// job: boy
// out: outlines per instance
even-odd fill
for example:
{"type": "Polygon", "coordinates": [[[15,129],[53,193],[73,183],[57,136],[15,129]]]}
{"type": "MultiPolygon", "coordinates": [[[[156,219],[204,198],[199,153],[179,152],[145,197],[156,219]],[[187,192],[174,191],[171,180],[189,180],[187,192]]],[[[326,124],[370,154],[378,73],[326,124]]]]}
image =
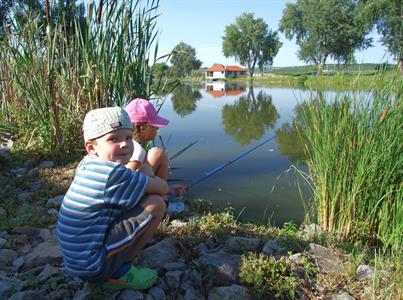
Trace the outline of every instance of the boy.
{"type": "Polygon", "coordinates": [[[123,166],[128,163],[133,151],[132,132],[132,124],[129,116],[124,110],[118,107],[111,107],[92,110],[86,115],[83,126],[85,145],[87,154],[79,165],[74,179],[64,199],[60,209],[57,227],[57,234],[67,273],[72,276],[76,276],[89,281],[98,282],[104,281],[105,286],[115,289],[148,289],[157,281],[157,274],[155,270],[138,268],[131,265],[131,261],[151,239],[163,217],[165,212],[165,205],[162,196],[168,193],[169,189],[166,181],[158,177],[152,176],[148,177],[141,173],[132,171],[123,166]]]}

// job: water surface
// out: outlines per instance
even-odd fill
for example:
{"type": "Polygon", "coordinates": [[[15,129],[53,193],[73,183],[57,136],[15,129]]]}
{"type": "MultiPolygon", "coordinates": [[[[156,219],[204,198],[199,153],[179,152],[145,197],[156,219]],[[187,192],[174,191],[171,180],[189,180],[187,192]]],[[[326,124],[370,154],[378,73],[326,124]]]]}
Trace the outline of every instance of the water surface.
{"type": "MultiPolygon", "coordinates": [[[[232,206],[238,212],[243,211],[240,219],[266,222],[269,217],[272,223],[279,225],[289,220],[299,224],[304,217],[303,202],[309,201],[310,194],[306,184],[295,172],[287,172],[292,165],[296,165],[298,159],[303,153],[298,139],[292,129],[292,123],[297,105],[309,96],[309,92],[297,89],[249,87],[241,84],[214,82],[201,87],[181,86],[168,96],[160,111],[160,115],[169,119],[171,124],[160,131],[170,156],[193,141],[198,140],[197,144],[175,159],[170,162],[174,169],[169,176],[174,179],[194,180],[263,141],[278,134],[280,135],[196,186],[186,195],[186,199],[197,198],[207,199],[220,207],[232,206]]],[[[299,163],[298,168],[304,170],[305,166],[299,163]]]]}

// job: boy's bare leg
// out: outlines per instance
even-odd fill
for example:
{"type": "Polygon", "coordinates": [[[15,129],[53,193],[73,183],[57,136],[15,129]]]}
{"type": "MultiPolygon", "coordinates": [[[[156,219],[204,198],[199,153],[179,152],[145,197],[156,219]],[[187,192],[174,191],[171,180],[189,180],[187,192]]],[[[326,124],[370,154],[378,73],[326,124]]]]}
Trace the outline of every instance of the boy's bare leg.
{"type": "Polygon", "coordinates": [[[160,148],[156,147],[152,147],[147,153],[146,161],[153,169],[155,176],[157,176],[165,180],[169,179],[168,178],[168,176],[169,162],[168,157],[164,151],[160,148]]]}
{"type": "Polygon", "coordinates": [[[131,255],[129,256],[128,261],[132,261],[137,254],[143,249],[146,244],[150,242],[160,223],[165,213],[165,209],[166,209],[164,200],[161,196],[153,195],[146,195],[140,204],[142,207],[154,216],[154,218],[149,224],[143,233],[141,237],[139,237],[137,244],[134,249],[131,255]]]}

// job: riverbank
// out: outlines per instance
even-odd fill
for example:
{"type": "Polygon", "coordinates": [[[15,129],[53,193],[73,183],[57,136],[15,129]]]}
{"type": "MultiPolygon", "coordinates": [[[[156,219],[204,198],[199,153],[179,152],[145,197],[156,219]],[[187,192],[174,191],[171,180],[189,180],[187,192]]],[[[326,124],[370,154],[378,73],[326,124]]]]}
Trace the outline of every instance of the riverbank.
{"type": "Polygon", "coordinates": [[[137,264],[158,269],[159,282],[148,291],[129,291],[113,292],[102,290],[100,286],[66,276],[55,236],[55,224],[60,203],[73,177],[78,160],[67,164],[46,160],[37,160],[15,155],[7,144],[0,151],[1,172],[0,183],[0,298],[19,299],[187,299],[269,299],[273,297],[303,299],[397,299],[402,296],[401,282],[402,278],[401,261],[398,257],[383,256],[375,249],[357,245],[338,243],[334,237],[313,224],[299,228],[288,222],[281,229],[264,224],[239,223],[233,215],[231,209],[219,212],[203,200],[191,202],[183,215],[168,217],[163,223],[153,241],[136,260],[137,264]]]}

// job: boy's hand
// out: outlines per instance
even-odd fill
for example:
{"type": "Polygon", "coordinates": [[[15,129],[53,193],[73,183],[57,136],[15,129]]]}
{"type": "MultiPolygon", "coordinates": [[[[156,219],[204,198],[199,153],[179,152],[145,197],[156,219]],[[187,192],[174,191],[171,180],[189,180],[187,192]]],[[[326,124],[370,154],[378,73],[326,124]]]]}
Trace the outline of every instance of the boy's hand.
{"type": "Polygon", "coordinates": [[[190,186],[178,185],[172,185],[170,186],[169,187],[169,194],[177,194],[178,197],[182,199],[186,192],[186,191],[190,190],[190,186]]]}

